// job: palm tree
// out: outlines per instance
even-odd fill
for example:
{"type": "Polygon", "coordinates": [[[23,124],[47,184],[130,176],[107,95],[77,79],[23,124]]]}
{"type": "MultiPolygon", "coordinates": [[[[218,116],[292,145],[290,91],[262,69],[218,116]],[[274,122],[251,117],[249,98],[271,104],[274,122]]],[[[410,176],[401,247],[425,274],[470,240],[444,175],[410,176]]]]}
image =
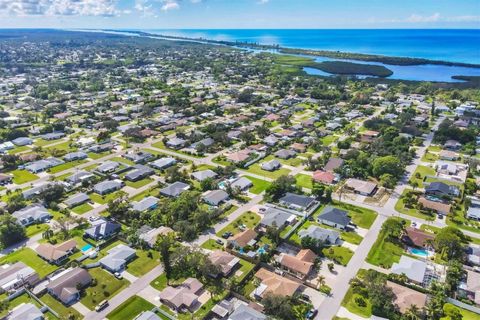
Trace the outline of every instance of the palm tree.
{"type": "Polygon", "coordinates": [[[42,238],[48,240],[50,240],[52,236],[53,238],[54,233],[53,230],[51,230],[50,228],[48,229],[44,232],[42,234],[42,238]]]}
{"type": "Polygon", "coordinates": [[[419,308],[414,304],[413,304],[405,311],[404,315],[407,320],[420,320],[420,315],[419,317],[420,312],[419,308]]]}
{"type": "Polygon", "coordinates": [[[317,279],[317,288],[319,288],[325,284],[325,276],[321,275],[319,275],[317,279]]]}

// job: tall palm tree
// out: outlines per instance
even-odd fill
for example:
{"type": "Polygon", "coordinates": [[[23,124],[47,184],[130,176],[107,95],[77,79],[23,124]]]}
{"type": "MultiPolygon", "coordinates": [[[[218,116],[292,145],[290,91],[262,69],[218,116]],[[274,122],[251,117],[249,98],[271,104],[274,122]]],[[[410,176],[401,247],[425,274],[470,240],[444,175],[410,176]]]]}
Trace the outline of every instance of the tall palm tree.
{"type": "Polygon", "coordinates": [[[404,315],[407,320],[420,320],[420,309],[414,304],[413,304],[405,311],[404,315]]]}
{"type": "Polygon", "coordinates": [[[325,276],[321,275],[319,275],[317,279],[317,288],[319,288],[325,284],[325,276]]]}

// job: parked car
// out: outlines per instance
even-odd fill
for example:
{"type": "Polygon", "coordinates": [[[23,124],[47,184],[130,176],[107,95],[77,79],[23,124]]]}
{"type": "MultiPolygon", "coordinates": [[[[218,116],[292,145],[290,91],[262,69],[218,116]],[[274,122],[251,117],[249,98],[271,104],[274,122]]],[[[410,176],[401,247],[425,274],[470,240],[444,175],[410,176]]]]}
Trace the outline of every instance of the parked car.
{"type": "Polygon", "coordinates": [[[95,311],[98,312],[99,312],[108,306],[109,304],[108,300],[104,300],[98,304],[95,308],[95,311]]]}

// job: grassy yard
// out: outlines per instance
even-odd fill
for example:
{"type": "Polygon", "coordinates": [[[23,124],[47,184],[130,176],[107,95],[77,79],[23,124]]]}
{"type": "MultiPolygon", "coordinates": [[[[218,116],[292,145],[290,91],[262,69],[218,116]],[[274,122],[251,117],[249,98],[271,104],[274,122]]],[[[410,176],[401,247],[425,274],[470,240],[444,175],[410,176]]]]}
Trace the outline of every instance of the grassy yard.
{"type": "Polygon", "coordinates": [[[50,264],[39,257],[37,255],[32,249],[28,248],[23,248],[1,258],[0,259],[0,264],[11,263],[19,262],[20,261],[24,263],[33,269],[38,273],[41,278],[49,274],[57,269],[57,266],[50,265],[50,264]]]}
{"type": "Polygon", "coordinates": [[[358,294],[353,292],[353,289],[350,287],[347,292],[341,304],[344,307],[349,311],[355,314],[365,318],[370,318],[372,314],[371,305],[370,301],[369,301],[358,294]],[[360,299],[361,298],[365,300],[366,304],[365,306],[361,306],[357,304],[356,299],[360,299]]]}
{"type": "Polygon", "coordinates": [[[105,204],[109,202],[111,200],[113,200],[119,197],[119,192],[117,191],[103,196],[96,193],[93,193],[89,195],[90,199],[95,202],[99,204],[105,204]]]}
{"type": "Polygon", "coordinates": [[[369,229],[377,217],[378,214],[374,211],[370,209],[364,208],[357,206],[341,202],[335,201],[333,206],[347,211],[352,220],[353,223],[362,228],[369,229]]]}
{"type": "Polygon", "coordinates": [[[165,273],[162,274],[151,282],[150,285],[154,288],[160,291],[161,291],[167,287],[167,279],[165,273]]]}
{"type": "Polygon", "coordinates": [[[83,214],[93,209],[93,208],[90,204],[86,203],[85,203],[78,206],[74,207],[71,209],[74,213],[79,214],[83,214]]]}
{"type": "Polygon", "coordinates": [[[127,266],[127,271],[133,275],[139,277],[147,273],[159,264],[161,262],[159,261],[160,255],[158,251],[152,250],[148,251],[140,250],[136,250],[137,258],[130,262],[127,266]],[[150,251],[151,256],[148,255],[150,251]]]}
{"type": "Polygon", "coordinates": [[[419,218],[421,219],[433,221],[434,217],[420,212],[415,208],[409,208],[405,207],[404,199],[407,192],[412,191],[411,189],[405,189],[399,199],[396,203],[394,208],[397,211],[404,214],[419,218]]]}
{"type": "Polygon", "coordinates": [[[236,273],[236,280],[239,282],[243,281],[243,280],[255,266],[255,265],[243,259],[239,262],[241,266],[240,267],[236,273]]]}
{"type": "Polygon", "coordinates": [[[346,266],[350,260],[354,253],[349,249],[345,247],[335,246],[331,247],[322,249],[322,252],[326,257],[339,263],[342,265],[346,266]]]}
{"type": "Polygon", "coordinates": [[[133,182],[129,181],[126,181],[126,185],[133,188],[137,189],[142,187],[152,182],[154,180],[150,178],[146,178],[141,180],[133,182]]]}
{"type": "Polygon", "coordinates": [[[321,140],[324,146],[328,146],[332,143],[336,141],[339,138],[336,136],[332,135],[328,135],[324,137],[321,140]]]}
{"type": "Polygon", "coordinates": [[[82,319],[83,317],[80,313],[73,308],[70,308],[65,306],[60,302],[48,294],[45,294],[39,299],[47,305],[57,313],[58,313],[61,319],[74,319],[82,319]]]}
{"type": "Polygon", "coordinates": [[[258,224],[260,220],[260,216],[255,213],[251,212],[248,212],[243,214],[227,226],[221,230],[217,233],[217,236],[221,236],[223,233],[228,232],[233,232],[231,233],[236,234],[241,231],[238,227],[243,224],[244,225],[248,228],[252,229],[258,224]]]}
{"type": "Polygon", "coordinates": [[[297,158],[299,157],[295,157],[288,159],[283,159],[277,158],[273,155],[269,155],[262,160],[262,162],[267,162],[274,159],[278,160],[280,163],[291,166],[296,167],[302,164],[304,160],[305,159],[297,158]]]}
{"type": "Polygon", "coordinates": [[[128,286],[129,282],[124,279],[120,280],[115,278],[114,276],[100,268],[95,268],[89,270],[90,275],[97,280],[97,285],[86,288],[81,301],[85,306],[91,310],[93,310],[97,304],[106,299],[113,296],[128,286]]]}
{"type": "Polygon", "coordinates": [[[8,153],[9,154],[13,155],[16,154],[26,151],[30,151],[31,150],[30,147],[26,146],[18,146],[13,149],[9,150],[8,153]]]}
{"type": "MultiPolygon", "coordinates": [[[[28,295],[28,294],[25,293],[21,295],[10,301],[8,309],[11,310],[23,303],[31,303],[35,305],[40,308],[41,307],[40,303],[39,303],[28,295]]],[[[55,317],[50,312],[46,314],[46,319],[58,319],[55,317]]],[[[0,318],[2,318],[7,315],[8,310],[2,310],[4,311],[0,311],[0,318]]]]}
{"type": "Polygon", "coordinates": [[[102,158],[112,153],[108,151],[104,151],[106,152],[97,153],[91,152],[87,153],[89,158],[94,160],[102,158]]]}
{"type": "Polygon", "coordinates": [[[426,176],[434,176],[436,172],[435,171],[433,168],[425,166],[419,165],[416,169],[414,173],[412,175],[410,179],[410,182],[414,182],[415,181],[417,182],[419,186],[423,186],[423,180],[424,180],[426,176]],[[416,178],[417,173],[420,174],[420,178],[416,178]]]}
{"type": "Polygon", "coordinates": [[[159,189],[157,188],[152,188],[148,190],[146,190],[144,191],[131,198],[131,201],[139,201],[146,197],[151,196],[153,196],[158,197],[159,193],[159,189]]]}
{"type": "Polygon", "coordinates": [[[281,168],[272,172],[264,170],[261,168],[260,164],[256,163],[252,165],[246,170],[246,171],[250,173],[265,177],[272,179],[276,179],[281,176],[284,175],[288,175],[290,172],[290,170],[285,168],[281,168]]]}
{"type": "Polygon", "coordinates": [[[424,162],[430,162],[432,163],[438,160],[439,158],[438,154],[436,154],[432,153],[427,150],[423,156],[422,155],[421,161],[424,162]]]}
{"type": "Polygon", "coordinates": [[[115,309],[106,316],[110,320],[130,320],[135,318],[139,314],[143,311],[147,311],[153,309],[154,305],[142,298],[138,296],[134,296],[128,299],[115,309]]]}
{"type": "Polygon", "coordinates": [[[295,177],[297,186],[301,187],[302,188],[307,188],[311,190],[313,189],[312,177],[308,175],[302,174],[297,174],[295,177]]]}
{"type": "Polygon", "coordinates": [[[209,250],[219,250],[223,249],[223,246],[219,244],[213,239],[209,239],[200,246],[203,248],[209,250]]]}
{"type": "Polygon", "coordinates": [[[13,176],[13,182],[16,184],[22,184],[27,183],[38,179],[40,178],[36,175],[26,170],[18,170],[18,169],[10,172],[13,176]]]}
{"type": "Polygon", "coordinates": [[[75,160],[77,161],[66,162],[60,165],[53,167],[47,171],[52,174],[53,174],[67,170],[75,167],[86,162],[86,160],[75,160]]]}
{"type": "Polygon", "coordinates": [[[461,313],[463,317],[463,320],[479,320],[480,318],[480,316],[477,314],[472,312],[465,309],[459,308],[461,313]]]}
{"type": "Polygon", "coordinates": [[[26,228],[26,236],[30,238],[31,237],[39,233],[41,233],[47,230],[50,227],[46,224],[34,224],[27,227],[26,228]]]}
{"type": "Polygon", "coordinates": [[[296,231],[295,233],[290,236],[290,240],[299,245],[301,244],[301,240],[298,234],[300,230],[305,230],[309,228],[310,226],[314,225],[324,229],[329,229],[338,231],[340,234],[341,239],[345,241],[356,245],[360,244],[363,239],[360,235],[354,232],[341,231],[332,227],[325,225],[312,221],[305,221],[296,231]]]}
{"type": "Polygon", "coordinates": [[[129,160],[122,157],[114,157],[109,160],[113,161],[129,165],[132,166],[136,164],[134,162],[129,160]]]}
{"type": "Polygon", "coordinates": [[[271,184],[271,183],[265,180],[264,180],[249,176],[245,176],[245,178],[249,179],[253,184],[253,186],[248,190],[252,193],[255,194],[259,194],[266,190],[271,184]]]}

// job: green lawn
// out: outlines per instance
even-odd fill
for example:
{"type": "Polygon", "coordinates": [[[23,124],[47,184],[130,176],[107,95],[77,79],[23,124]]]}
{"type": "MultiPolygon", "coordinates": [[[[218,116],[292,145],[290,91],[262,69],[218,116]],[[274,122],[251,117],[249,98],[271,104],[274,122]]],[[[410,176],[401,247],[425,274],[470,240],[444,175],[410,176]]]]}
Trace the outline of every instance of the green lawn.
{"type": "Polygon", "coordinates": [[[241,259],[239,263],[241,265],[237,272],[239,273],[237,277],[236,275],[236,280],[239,282],[243,281],[243,280],[255,266],[254,264],[242,259],[241,259]]]}
{"type": "Polygon", "coordinates": [[[127,264],[127,271],[133,275],[139,277],[147,273],[155,267],[160,264],[159,260],[160,256],[159,252],[152,250],[148,251],[140,250],[136,250],[137,258],[127,264]],[[149,253],[150,251],[151,257],[149,257],[149,253]]]}
{"type": "MultiPolygon", "coordinates": [[[[5,317],[9,309],[10,310],[11,310],[23,303],[31,303],[35,305],[40,308],[42,306],[35,299],[31,298],[28,294],[24,293],[9,302],[8,310],[6,310],[0,311],[0,318],[5,317]]],[[[47,313],[47,319],[57,319],[51,313],[47,313]]]]}
{"type": "Polygon", "coordinates": [[[158,197],[159,193],[159,189],[155,187],[144,191],[131,198],[131,201],[139,201],[146,197],[151,196],[153,196],[158,197]]]}
{"type": "Polygon", "coordinates": [[[66,170],[73,168],[77,166],[86,162],[86,160],[75,160],[77,161],[66,162],[60,165],[53,167],[52,168],[48,170],[48,172],[53,174],[66,170]]]}
{"type": "Polygon", "coordinates": [[[115,278],[114,276],[100,268],[94,268],[89,270],[89,272],[93,278],[97,280],[96,286],[91,286],[85,289],[83,296],[81,299],[82,304],[91,310],[94,310],[95,306],[102,301],[109,298],[113,296],[125,288],[129,285],[128,281],[124,279],[120,280],[115,278]]]}
{"type": "Polygon", "coordinates": [[[297,174],[295,177],[297,186],[301,187],[302,188],[307,188],[311,190],[313,189],[312,177],[308,175],[302,174],[297,174]]]}
{"type": "Polygon", "coordinates": [[[59,142],[60,139],[52,140],[47,140],[40,138],[33,142],[35,146],[43,147],[59,142]]]}
{"type": "Polygon", "coordinates": [[[110,159],[109,160],[125,164],[133,166],[134,165],[136,164],[134,162],[129,160],[122,157],[114,157],[110,159]]]}
{"type": "Polygon", "coordinates": [[[85,203],[78,206],[74,207],[71,209],[74,213],[79,214],[83,214],[93,209],[93,208],[89,203],[85,203]]]}
{"type": "Polygon", "coordinates": [[[137,189],[142,187],[152,182],[154,180],[150,178],[146,178],[141,180],[133,182],[129,181],[126,181],[126,185],[133,188],[137,189]]]}
{"type": "Polygon", "coordinates": [[[362,317],[366,318],[370,318],[372,315],[371,304],[369,300],[364,298],[360,295],[356,293],[354,293],[352,288],[350,287],[347,292],[341,304],[343,306],[349,311],[362,317]],[[360,299],[358,298],[362,298],[366,301],[366,306],[361,306],[356,303],[356,299],[360,299]]]}
{"type": "Polygon", "coordinates": [[[228,232],[232,232],[234,235],[242,231],[237,227],[243,224],[248,228],[252,229],[258,224],[260,220],[260,216],[255,213],[251,212],[248,212],[243,214],[231,223],[217,233],[217,236],[221,236],[223,233],[228,232]]]}
{"type": "Polygon", "coordinates": [[[210,250],[219,250],[223,249],[223,246],[219,244],[213,239],[209,239],[201,245],[202,248],[210,250]]]}
{"type": "Polygon", "coordinates": [[[96,193],[93,193],[89,195],[90,199],[95,202],[99,204],[105,204],[109,202],[111,200],[113,200],[119,197],[119,192],[117,191],[103,196],[96,193]]]}
{"type": "Polygon", "coordinates": [[[26,236],[30,238],[31,237],[39,233],[41,233],[47,230],[50,227],[46,224],[32,224],[34,225],[27,226],[26,229],[26,236]]]}
{"type": "Polygon", "coordinates": [[[83,319],[83,316],[77,311],[73,308],[71,308],[67,307],[57,300],[50,295],[49,294],[45,294],[39,299],[51,308],[57,313],[58,313],[61,319],[74,319],[83,319]]]}
{"type": "Polygon", "coordinates": [[[374,211],[370,209],[364,208],[350,204],[345,203],[341,202],[335,201],[333,206],[347,211],[352,220],[353,223],[362,228],[369,229],[375,220],[378,214],[374,211]]]}
{"type": "Polygon", "coordinates": [[[465,309],[459,308],[460,310],[461,315],[462,313],[463,319],[461,320],[478,320],[480,319],[480,315],[476,313],[474,313],[465,309]]]}
{"type": "Polygon", "coordinates": [[[60,143],[47,148],[44,148],[44,150],[51,154],[53,150],[58,150],[67,152],[71,152],[76,150],[76,148],[72,147],[70,147],[71,142],[67,141],[66,142],[60,143]]]}
{"type": "Polygon", "coordinates": [[[337,246],[332,246],[334,247],[324,248],[321,252],[328,258],[332,260],[336,261],[342,265],[346,266],[350,260],[354,253],[349,248],[337,246]]]}
{"type": "Polygon", "coordinates": [[[150,284],[151,286],[159,291],[161,291],[167,287],[167,280],[165,272],[164,274],[163,272],[160,276],[153,280],[150,284]]]}
{"type": "Polygon", "coordinates": [[[288,175],[290,172],[290,170],[285,168],[281,168],[272,172],[264,170],[261,168],[260,164],[256,163],[252,165],[245,171],[247,172],[272,179],[276,179],[281,176],[284,175],[288,175]]]}
{"type": "Polygon", "coordinates": [[[336,136],[332,135],[328,135],[324,137],[321,140],[324,146],[328,146],[332,143],[336,141],[339,138],[336,136]]]}
{"type": "Polygon", "coordinates": [[[138,296],[133,296],[128,299],[115,309],[106,316],[110,320],[132,320],[137,316],[143,311],[147,311],[153,309],[155,306],[149,302],[138,296]]]}
{"type": "Polygon", "coordinates": [[[32,249],[28,248],[23,248],[7,255],[1,258],[0,259],[0,264],[11,263],[19,262],[20,261],[24,263],[33,269],[39,274],[40,278],[42,278],[47,275],[56,270],[59,267],[50,264],[39,257],[37,255],[32,249]]]}
{"type": "Polygon", "coordinates": [[[432,163],[438,160],[439,158],[440,157],[436,154],[428,152],[428,149],[422,157],[421,160],[423,162],[432,162],[432,163]]]}
{"type": "Polygon", "coordinates": [[[264,180],[249,176],[243,176],[246,178],[250,180],[253,184],[253,185],[249,190],[251,193],[255,194],[259,194],[266,190],[271,184],[269,181],[264,180]]]}
{"type": "Polygon", "coordinates": [[[8,154],[14,155],[15,154],[21,153],[22,152],[31,150],[30,147],[26,146],[19,146],[15,147],[15,148],[8,151],[8,154]]]}
{"type": "Polygon", "coordinates": [[[396,203],[394,208],[397,211],[404,214],[419,218],[421,219],[433,221],[435,217],[425,214],[421,213],[420,211],[415,208],[409,208],[405,207],[404,198],[407,192],[412,191],[411,189],[405,189],[399,199],[396,203]]]}
{"type": "Polygon", "coordinates": [[[15,170],[10,172],[13,176],[13,182],[16,184],[22,184],[30,182],[38,179],[39,177],[36,175],[26,170],[15,170]]]}
{"type": "Polygon", "coordinates": [[[273,155],[269,155],[262,160],[262,162],[267,162],[274,159],[278,160],[280,163],[291,166],[296,167],[302,164],[304,160],[304,159],[296,157],[295,157],[288,159],[283,159],[277,158],[273,155]]]}
{"type": "Polygon", "coordinates": [[[435,176],[435,171],[433,168],[420,165],[418,165],[414,173],[412,175],[410,179],[410,182],[412,182],[416,181],[420,187],[423,186],[423,180],[424,180],[426,176],[435,176]],[[420,174],[420,178],[416,178],[416,174],[418,173],[420,174]]]}
{"type": "Polygon", "coordinates": [[[318,226],[324,229],[329,229],[338,231],[340,234],[341,239],[345,241],[356,245],[360,244],[363,239],[360,235],[354,232],[341,231],[332,227],[326,225],[320,224],[316,222],[306,220],[296,231],[296,232],[291,235],[289,239],[293,242],[299,245],[301,244],[301,240],[299,236],[298,235],[299,231],[306,229],[313,225],[318,226]]]}
{"type": "Polygon", "coordinates": [[[104,151],[106,152],[97,153],[91,152],[87,153],[89,158],[94,160],[102,158],[112,153],[108,151],[104,151]]]}

